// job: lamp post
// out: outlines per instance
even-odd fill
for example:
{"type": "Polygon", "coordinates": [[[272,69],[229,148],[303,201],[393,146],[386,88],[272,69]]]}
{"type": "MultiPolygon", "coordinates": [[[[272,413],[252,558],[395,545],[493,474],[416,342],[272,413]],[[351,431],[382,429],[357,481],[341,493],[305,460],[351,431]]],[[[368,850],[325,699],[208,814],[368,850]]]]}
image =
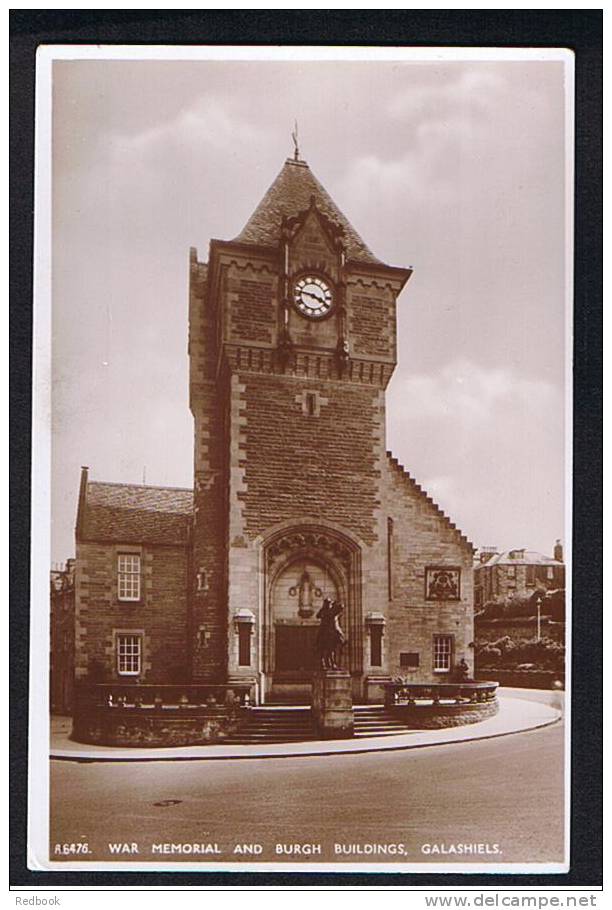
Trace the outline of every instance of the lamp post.
{"type": "Polygon", "coordinates": [[[541,595],[538,595],[535,602],[537,610],[537,633],[536,640],[539,642],[541,638],[541,611],[542,599],[541,595]]]}

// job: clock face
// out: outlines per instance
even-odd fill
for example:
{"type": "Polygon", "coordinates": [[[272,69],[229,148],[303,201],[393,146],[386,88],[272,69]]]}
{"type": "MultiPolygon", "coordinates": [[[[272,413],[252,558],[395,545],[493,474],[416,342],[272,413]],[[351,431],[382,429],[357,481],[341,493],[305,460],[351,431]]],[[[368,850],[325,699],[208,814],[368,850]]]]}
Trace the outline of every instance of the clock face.
{"type": "Polygon", "coordinates": [[[330,312],[333,304],[333,293],[328,283],[320,277],[312,275],[307,275],[296,281],[294,292],[294,303],[299,312],[310,318],[322,318],[330,312]]]}

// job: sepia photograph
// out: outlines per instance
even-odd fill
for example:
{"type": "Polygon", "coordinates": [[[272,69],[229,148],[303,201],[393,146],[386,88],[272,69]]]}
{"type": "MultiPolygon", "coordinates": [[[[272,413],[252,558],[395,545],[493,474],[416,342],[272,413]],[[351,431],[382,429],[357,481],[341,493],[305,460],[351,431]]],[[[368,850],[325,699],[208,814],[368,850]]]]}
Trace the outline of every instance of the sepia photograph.
{"type": "Polygon", "coordinates": [[[31,718],[28,866],[32,870],[566,873],[569,867],[569,768],[571,568],[574,56],[565,49],[55,45],[40,48],[37,62],[33,533],[32,559],[31,718]]]}

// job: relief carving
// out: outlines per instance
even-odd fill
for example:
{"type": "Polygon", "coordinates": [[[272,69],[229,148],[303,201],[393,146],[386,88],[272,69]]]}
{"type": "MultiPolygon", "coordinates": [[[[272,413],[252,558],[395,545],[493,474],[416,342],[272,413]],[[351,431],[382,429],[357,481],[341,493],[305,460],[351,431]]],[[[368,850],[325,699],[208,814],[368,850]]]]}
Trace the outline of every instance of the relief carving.
{"type": "Polygon", "coordinates": [[[314,584],[310,574],[305,567],[296,586],[289,587],[289,595],[292,597],[298,596],[298,614],[305,619],[313,615],[315,607],[314,599],[323,597],[321,589],[314,584]]]}
{"type": "Polygon", "coordinates": [[[315,553],[323,553],[334,558],[347,568],[351,565],[351,552],[348,547],[335,537],[319,531],[301,531],[290,533],[273,542],[267,549],[267,557],[269,569],[281,558],[284,558],[292,552],[300,550],[309,550],[315,553]]]}

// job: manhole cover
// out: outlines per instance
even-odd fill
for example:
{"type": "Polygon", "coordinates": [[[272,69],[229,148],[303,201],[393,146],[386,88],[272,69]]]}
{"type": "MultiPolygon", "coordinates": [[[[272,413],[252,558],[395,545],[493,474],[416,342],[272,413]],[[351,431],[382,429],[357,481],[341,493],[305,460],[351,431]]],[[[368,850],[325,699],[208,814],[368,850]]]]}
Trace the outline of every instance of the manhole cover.
{"type": "Polygon", "coordinates": [[[159,807],[165,807],[180,804],[183,800],[175,799],[164,799],[153,803],[154,806],[159,807]]]}

